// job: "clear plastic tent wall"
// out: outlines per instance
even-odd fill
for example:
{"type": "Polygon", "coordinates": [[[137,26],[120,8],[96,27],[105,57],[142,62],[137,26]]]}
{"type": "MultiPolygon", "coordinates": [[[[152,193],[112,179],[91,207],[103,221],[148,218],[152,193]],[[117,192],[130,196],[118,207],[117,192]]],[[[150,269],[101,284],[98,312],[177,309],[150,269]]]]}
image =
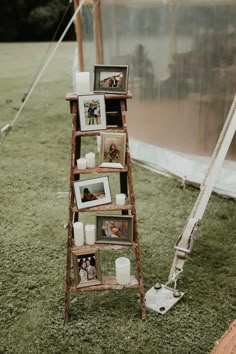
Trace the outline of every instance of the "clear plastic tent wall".
{"type": "MultiPolygon", "coordinates": [[[[104,53],[104,64],[128,64],[130,69],[129,89],[133,95],[133,99],[128,102],[128,124],[132,157],[151,166],[165,171],[195,183],[201,183],[208,165],[209,160],[221,131],[236,90],[236,1],[213,0],[205,1],[198,0],[114,1],[101,1],[104,53]]],[[[235,173],[236,141],[235,136],[227,156],[227,160],[217,182],[216,189],[226,195],[236,196],[236,177],[235,173]]],[[[91,32],[91,27],[83,16],[84,31],[91,32]]],[[[85,57],[92,53],[86,52],[94,44],[90,41],[85,48],[85,57]]]]}

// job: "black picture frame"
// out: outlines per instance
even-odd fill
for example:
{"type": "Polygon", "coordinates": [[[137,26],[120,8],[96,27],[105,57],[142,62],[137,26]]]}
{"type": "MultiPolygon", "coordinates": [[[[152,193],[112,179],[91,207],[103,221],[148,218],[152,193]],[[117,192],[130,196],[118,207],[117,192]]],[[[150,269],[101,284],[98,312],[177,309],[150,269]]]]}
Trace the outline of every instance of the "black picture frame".
{"type": "Polygon", "coordinates": [[[112,65],[108,66],[104,65],[94,65],[94,87],[93,89],[95,93],[108,93],[123,94],[127,94],[128,92],[129,69],[128,65],[112,65]]]}
{"type": "Polygon", "coordinates": [[[112,214],[114,215],[96,214],[96,243],[124,244],[131,245],[133,242],[133,215],[120,215],[112,214]],[[115,231],[112,230],[113,226],[114,224],[115,231]]]}

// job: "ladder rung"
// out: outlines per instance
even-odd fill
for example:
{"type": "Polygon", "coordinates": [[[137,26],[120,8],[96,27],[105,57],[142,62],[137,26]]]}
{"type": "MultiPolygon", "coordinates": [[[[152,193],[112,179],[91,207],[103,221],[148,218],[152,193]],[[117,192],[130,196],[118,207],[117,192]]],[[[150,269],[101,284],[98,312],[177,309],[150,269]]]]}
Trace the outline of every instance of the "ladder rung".
{"type": "Polygon", "coordinates": [[[108,128],[105,130],[101,130],[85,131],[77,131],[75,132],[75,136],[98,136],[102,133],[101,132],[107,131],[106,132],[108,131],[114,133],[120,133],[125,132],[125,130],[121,128],[108,128]]]}
{"type": "Polygon", "coordinates": [[[82,246],[74,246],[72,247],[72,251],[80,250],[81,251],[85,249],[90,249],[109,250],[114,250],[128,249],[132,248],[135,249],[137,245],[136,243],[126,244],[119,244],[101,243],[96,243],[92,245],[88,245],[86,244],[82,246]]]}
{"type": "Polygon", "coordinates": [[[75,168],[74,171],[74,175],[78,174],[82,174],[99,173],[113,173],[122,172],[126,172],[128,171],[127,167],[123,168],[114,168],[94,167],[96,168],[83,169],[83,170],[75,168]]]}
{"type": "Polygon", "coordinates": [[[132,209],[132,205],[130,204],[122,205],[124,206],[117,205],[114,203],[110,203],[112,204],[107,204],[98,206],[85,208],[81,209],[76,208],[78,207],[73,207],[72,210],[74,212],[89,212],[106,211],[115,211],[130,210],[132,209]]]}

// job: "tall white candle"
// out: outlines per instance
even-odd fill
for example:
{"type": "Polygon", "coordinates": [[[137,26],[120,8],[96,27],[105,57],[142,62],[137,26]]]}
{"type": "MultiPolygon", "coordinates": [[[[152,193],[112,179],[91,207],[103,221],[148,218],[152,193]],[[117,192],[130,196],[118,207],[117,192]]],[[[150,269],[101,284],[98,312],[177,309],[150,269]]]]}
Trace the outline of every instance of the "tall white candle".
{"type": "Polygon", "coordinates": [[[122,193],[118,194],[116,194],[116,204],[119,205],[125,205],[126,197],[126,195],[122,193]]]}
{"type": "Polygon", "coordinates": [[[80,95],[87,94],[91,93],[90,92],[90,73],[88,72],[76,72],[75,78],[76,82],[76,93],[80,95]]]}
{"type": "Polygon", "coordinates": [[[77,159],[77,168],[80,169],[86,169],[86,163],[87,165],[86,160],[85,158],[79,158],[81,159],[77,159]]]}
{"type": "Polygon", "coordinates": [[[85,226],[85,234],[86,244],[91,245],[95,243],[95,225],[91,224],[89,224],[85,226]]]}
{"type": "Polygon", "coordinates": [[[87,153],[85,157],[86,157],[86,163],[88,168],[94,168],[95,166],[95,154],[96,153],[91,152],[87,153]]]}
{"type": "Polygon", "coordinates": [[[84,243],[84,236],[83,223],[79,222],[75,222],[73,225],[74,233],[74,240],[75,246],[82,246],[84,243]]]}
{"type": "Polygon", "coordinates": [[[128,258],[124,257],[120,257],[115,260],[116,272],[116,279],[117,283],[122,285],[126,285],[130,283],[130,261],[128,258]]]}

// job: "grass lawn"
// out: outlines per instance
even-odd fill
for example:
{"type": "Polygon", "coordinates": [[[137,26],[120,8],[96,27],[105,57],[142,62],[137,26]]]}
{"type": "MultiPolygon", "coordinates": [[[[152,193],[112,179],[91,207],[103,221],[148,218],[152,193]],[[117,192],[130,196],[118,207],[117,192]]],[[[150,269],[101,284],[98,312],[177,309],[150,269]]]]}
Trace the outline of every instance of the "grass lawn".
{"type": "MultiPolygon", "coordinates": [[[[235,279],[236,261],[236,202],[213,195],[204,216],[198,239],[187,262],[179,286],[186,294],[179,304],[164,316],[148,311],[147,321],[142,321],[135,291],[111,291],[84,293],[71,297],[71,317],[67,326],[63,324],[67,232],[64,227],[68,220],[68,198],[57,198],[59,192],[68,192],[71,136],[71,117],[65,95],[72,90],[71,68],[74,49],[74,43],[64,43],[59,49],[11,132],[0,149],[0,186],[1,190],[0,237],[0,353],[41,353],[45,354],[62,353],[113,353],[204,354],[208,353],[236,316],[236,283],[235,279]]],[[[144,282],[146,291],[159,279],[166,282],[174,254],[173,247],[185,224],[199,191],[189,186],[183,191],[178,180],[164,177],[133,164],[133,174],[141,249],[144,282]]],[[[0,44],[1,56],[0,79],[0,128],[12,121],[21,103],[21,99],[28,88],[48,44],[15,44],[0,44]]],[[[102,272],[114,274],[114,262],[117,252],[107,251],[101,256],[102,272]]],[[[89,138],[83,152],[95,151],[95,141],[89,138]]]]}

